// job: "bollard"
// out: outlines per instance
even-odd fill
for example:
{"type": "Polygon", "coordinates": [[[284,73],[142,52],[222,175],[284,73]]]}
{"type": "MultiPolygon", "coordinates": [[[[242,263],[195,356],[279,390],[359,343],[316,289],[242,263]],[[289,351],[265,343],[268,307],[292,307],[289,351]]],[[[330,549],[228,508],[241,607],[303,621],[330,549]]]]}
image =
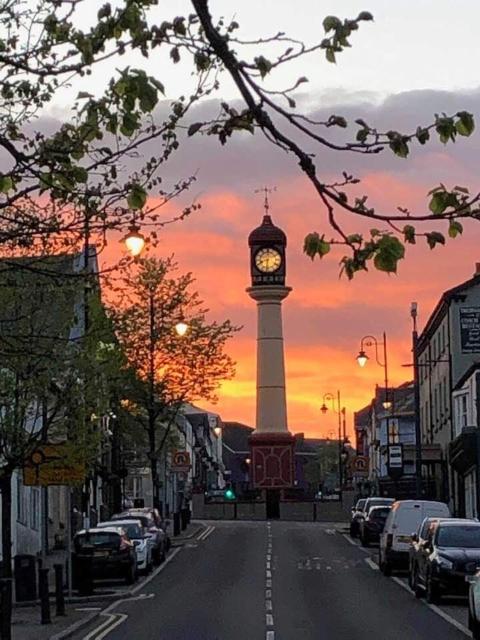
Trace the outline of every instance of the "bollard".
{"type": "Polygon", "coordinates": [[[56,616],[65,616],[65,603],[63,587],[63,564],[54,564],[55,576],[55,584],[56,606],[56,616]]]}
{"type": "Polygon", "coordinates": [[[48,575],[49,569],[41,568],[39,571],[39,587],[41,606],[41,624],[50,624],[51,622],[50,607],[49,592],[48,575]]]}
{"type": "Polygon", "coordinates": [[[11,640],[12,636],[11,628],[12,606],[12,580],[9,578],[0,578],[0,638],[3,640],[11,640]]]}
{"type": "Polygon", "coordinates": [[[176,512],[173,515],[173,533],[174,537],[178,536],[180,533],[181,527],[180,518],[180,514],[176,512]]]}

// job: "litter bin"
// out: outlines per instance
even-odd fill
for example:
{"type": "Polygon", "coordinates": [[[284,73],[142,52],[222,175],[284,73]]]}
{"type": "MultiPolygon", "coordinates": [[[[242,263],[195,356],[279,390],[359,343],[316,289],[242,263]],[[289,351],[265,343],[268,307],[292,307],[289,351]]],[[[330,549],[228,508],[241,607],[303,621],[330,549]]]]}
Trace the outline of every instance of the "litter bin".
{"type": "Polygon", "coordinates": [[[33,601],[37,599],[36,566],[36,558],[34,555],[22,554],[18,554],[14,558],[15,597],[17,602],[29,601],[33,601]]]}

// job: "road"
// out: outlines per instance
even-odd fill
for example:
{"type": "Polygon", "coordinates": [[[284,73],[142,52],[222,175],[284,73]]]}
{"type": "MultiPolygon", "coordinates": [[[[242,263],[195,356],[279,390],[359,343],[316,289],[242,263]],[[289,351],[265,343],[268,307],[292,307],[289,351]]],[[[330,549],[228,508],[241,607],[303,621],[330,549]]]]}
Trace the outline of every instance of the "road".
{"type": "Polygon", "coordinates": [[[464,640],[467,636],[465,628],[465,607],[454,603],[438,609],[416,600],[408,590],[403,579],[382,577],[368,552],[351,543],[339,526],[310,523],[264,522],[224,523],[211,523],[204,540],[195,540],[181,548],[158,576],[142,588],[139,599],[120,603],[110,608],[82,637],[86,640],[307,640],[464,640]]]}

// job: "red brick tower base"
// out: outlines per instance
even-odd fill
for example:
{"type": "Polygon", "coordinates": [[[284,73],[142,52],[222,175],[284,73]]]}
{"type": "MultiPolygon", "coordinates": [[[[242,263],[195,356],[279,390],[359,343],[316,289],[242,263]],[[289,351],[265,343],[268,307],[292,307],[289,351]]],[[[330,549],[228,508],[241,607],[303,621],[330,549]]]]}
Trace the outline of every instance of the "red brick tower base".
{"type": "Polygon", "coordinates": [[[294,465],[294,449],[295,437],[288,432],[265,432],[261,433],[253,433],[249,439],[251,451],[251,475],[254,488],[261,489],[281,489],[293,487],[295,478],[294,465]]]}

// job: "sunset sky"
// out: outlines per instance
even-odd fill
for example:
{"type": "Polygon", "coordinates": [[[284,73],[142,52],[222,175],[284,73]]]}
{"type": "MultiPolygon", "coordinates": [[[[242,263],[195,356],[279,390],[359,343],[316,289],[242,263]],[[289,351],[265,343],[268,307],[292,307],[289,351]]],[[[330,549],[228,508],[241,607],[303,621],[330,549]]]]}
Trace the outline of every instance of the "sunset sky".
{"type": "MultiPolygon", "coordinates": [[[[262,199],[254,191],[265,184],[278,188],[271,198],[271,213],[275,221],[288,235],[288,283],[294,289],[283,305],[286,358],[289,425],[292,432],[326,436],[336,429],[336,415],[319,413],[324,393],[340,390],[348,418],[348,428],[351,433],[353,413],[370,401],[376,383],[382,383],[383,371],[372,359],[363,370],[355,361],[362,335],[387,333],[391,383],[398,384],[410,378],[412,372],[401,365],[410,362],[410,302],[418,301],[420,326],[424,325],[442,291],[470,277],[480,256],[477,228],[472,223],[464,236],[433,252],[422,244],[408,248],[407,257],[396,276],[362,272],[351,282],[339,277],[340,252],[333,251],[325,260],[313,263],[302,254],[303,237],[312,230],[331,235],[325,216],[311,185],[300,173],[294,161],[259,135],[241,134],[224,148],[215,140],[195,136],[168,164],[165,177],[173,179],[195,173],[198,178],[190,194],[171,206],[170,212],[186,204],[192,196],[202,203],[202,209],[185,222],[164,229],[158,252],[165,255],[174,252],[183,270],[193,270],[200,291],[214,318],[228,318],[244,327],[230,344],[230,352],[237,362],[237,377],[223,385],[216,408],[224,420],[237,420],[254,426],[255,398],[255,304],[244,291],[249,284],[248,233],[262,221],[262,199]]],[[[480,95],[478,80],[480,6],[478,2],[442,0],[365,1],[271,0],[237,2],[220,0],[211,3],[213,14],[238,19],[245,39],[282,31],[309,42],[323,38],[322,19],[328,13],[352,18],[364,9],[374,13],[375,23],[365,23],[352,38],[353,47],[339,56],[337,65],[330,65],[317,53],[269,82],[285,87],[302,74],[310,79],[297,97],[299,108],[320,117],[334,113],[353,119],[360,117],[382,129],[411,129],[431,121],[434,113],[470,110],[478,116],[480,95]]],[[[369,194],[369,201],[384,212],[402,205],[418,213],[426,208],[428,190],[442,181],[448,186],[465,185],[478,192],[479,137],[477,133],[469,139],[462,139],[455,145],[430,144],[427,148],[414,149],[407,161],[386,152],[378,158],[321,152],[316,159],[322,178],[338,176],[344,169],[363,178],[361,191],[369,194]]],[[[188,66],[182,63],[177,67],[153,60],[146,64],[166,85],[168,98],[189,85],[188,66]]],[[[189,2],[161,2],[161,19],[190,11],[189,2]]],[[[199,120],[217,106],[211,102],[199,106],[190,121],[199,120]]],[[[69,93],[55,104],[51,114],[59,118],[69,93]]],[[[236,98],[235,90],[228,82],[218,97],[236,98]]],[[[354,220],[345,223],[352,232],[370,228],[354,220]]]]}

